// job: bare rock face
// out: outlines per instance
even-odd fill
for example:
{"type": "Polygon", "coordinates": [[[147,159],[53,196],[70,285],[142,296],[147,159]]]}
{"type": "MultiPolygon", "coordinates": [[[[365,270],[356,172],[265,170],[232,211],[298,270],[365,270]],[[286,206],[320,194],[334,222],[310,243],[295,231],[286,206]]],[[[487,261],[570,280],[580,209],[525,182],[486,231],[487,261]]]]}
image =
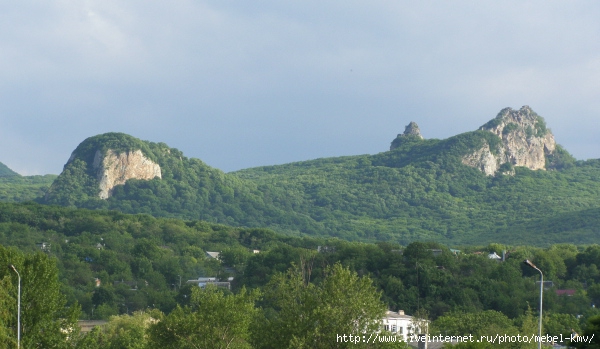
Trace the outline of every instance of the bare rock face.
{"type": "Polygon", "coordinates": [[[390,150],[396,149],[403,141],[403,139],[417,139],[422,140],[425,138],[421,134],[419,127],[416,123],[411,121],[405,128],[405,130],[402,134],[398,134],[396,139],[391,143],[390,150]]]}
{"type": "Polygon", "coordinates": [[[103,157],[101,151],[96,151],[94,158],[93,167],[97,172],[97,176],[100,191],[99,196],[102,200],[110,197],[115,186],[124,184],[128,179],[135,179],[150,180],[156,177],[162,178],[160,166],[144,156],[141,150],[123,152],[119,154],[114,151],[109,149],[103,157]]]}
{"type": "Polygon", "coordinates": [[[489,176],[494,175],[498,168],[498,162],[496,158],[492,153],[488,144],[486,143],[482,148],[478,150],[471,154],[467,155],[462,158],[462,163],[469,166],[477,168],[482,172],[489,176]]]}
{"type": "Polygon", "coordinates": [[[416,136],[420,138],[421,139],[423,139],[423,135],[422,137],[418,124],[417,126],[417,123],[411,121],[409,124],[410,125],[407,125],[403,134],[405,136],[416,136]]]}
{"type": "Polygon", "coordinates": [[[534,170],[546,170],[546,157],[555,151],[556,143],[552,134],[546,127],[544,120],[528,106],[524,106],[519,110],[514,110],[510,108],[503,109],[496,118],[484,125],[479,129],[494,133],[502,140],[498,150],[492,153],[488,144],[473,153],[463,157],[462,162],[470,166],[478,168],[483,172],[489,175],[494,174],[501,164],[508,163],[514,166],[522,166],[534,170]]]}

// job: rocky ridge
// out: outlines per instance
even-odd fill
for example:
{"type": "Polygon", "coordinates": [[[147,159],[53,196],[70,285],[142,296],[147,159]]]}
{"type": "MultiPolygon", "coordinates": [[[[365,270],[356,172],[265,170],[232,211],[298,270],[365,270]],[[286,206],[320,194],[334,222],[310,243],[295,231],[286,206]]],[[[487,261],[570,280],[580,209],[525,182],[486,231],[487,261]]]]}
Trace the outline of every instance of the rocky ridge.
{"type": "Polygon", "coordinates": [[[515,110],[508,108],[501,110],[497,117],[482,126],[479,130],[488,131],[498,136],[501,142],[494,150],[487,143],[472,153],[463,156],[461,163],[477,168],[488,175],[494,175],[503,164],[526,167],[532,170],[546,170],[547,157],[553,154],[557,146],[553,135],[546,126],[545,121],[528,106],[523,106],[520,110],[515,110]]]}

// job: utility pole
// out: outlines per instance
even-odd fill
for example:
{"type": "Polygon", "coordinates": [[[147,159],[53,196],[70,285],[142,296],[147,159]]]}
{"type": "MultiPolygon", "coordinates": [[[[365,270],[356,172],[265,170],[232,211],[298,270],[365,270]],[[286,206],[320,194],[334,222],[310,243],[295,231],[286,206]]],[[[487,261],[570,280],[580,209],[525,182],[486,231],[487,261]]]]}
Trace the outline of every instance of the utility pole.
{"type": "Polygon", "coordinates": [[[21,324],[20,318],[21,306],[21,279],[20,275],[14,266],[13,264],[9,265],[9,269],[11,269],[17,274],[18,278],[18,307],[17,328],[17,349],[21,348],[20,347],[21,324]]]}
{"type": "Polygon", "coordinates": [[[539,331],[538,345],[538,349],[541,349],[542,333],[542,309],[543,301],[542,303],[543,295],[543,284],[544,284],[542,271],[537,267],[530,261],[526,259],[523,263],[536,270],[540,273],[541,277],[540,281],[540,285],[539,316],[539,328],[538,333],[539,331]]]}

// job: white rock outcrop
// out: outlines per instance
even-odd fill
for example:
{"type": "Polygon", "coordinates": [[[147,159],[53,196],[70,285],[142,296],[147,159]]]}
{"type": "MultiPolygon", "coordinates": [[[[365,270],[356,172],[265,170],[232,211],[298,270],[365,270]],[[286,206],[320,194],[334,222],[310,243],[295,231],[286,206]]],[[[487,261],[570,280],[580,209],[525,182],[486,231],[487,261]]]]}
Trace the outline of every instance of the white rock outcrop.
{"type": "Polygon", "coordinates": [[[519,110],[514,110],[510,108],[503,109],[497,117],[479,129],[495,133],[501,140],[501,146],[493,153],[487,143],[480,149],[463,157],[462,162],[467,165],[477,168],[488,175],[493,175],[502,164],[509,163],[515,166],[522,166],[534,170],[546,170],[546,157],[555,152],[556,144],[553,134],[546,127],[543,119],[534,112],[528,106],[524,106],[519,110]]]}
{"type": "Polygon", "coordinates": [[[498,161],[494,155],[491,152],[489,145],[486,142],[481,149],[477,150],[473,153],[467,155],[462,158],[462,163],[469,166],[477,168],[484,173],[489,176],[494,175],[498,168],[498,161]]]}
{"type": "Polygon", "coordinates": [[[162,178],[160,166],[144,156],[141,150],[130,151],[118,153],[109,149],[103,157],[101,150],[96,151],[93,163],[93,167],[96,172],[100,191],[99,196],[102,200],[110,197],[115,186],[125,184],[126,180],[133,179],[150,180],[156,177],[162,178]]]}

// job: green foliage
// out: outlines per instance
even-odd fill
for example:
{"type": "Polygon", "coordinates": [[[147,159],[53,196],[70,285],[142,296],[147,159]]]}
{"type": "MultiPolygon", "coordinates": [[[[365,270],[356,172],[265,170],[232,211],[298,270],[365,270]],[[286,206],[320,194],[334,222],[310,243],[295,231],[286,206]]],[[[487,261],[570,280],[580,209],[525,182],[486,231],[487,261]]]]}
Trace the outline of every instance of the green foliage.
{"type": "Polygon", "coordinates": [[[99,327],[94,328],[91,332],[79,338],[77,342],[76,348],[81,349],[94,349],[98,348],[117,349],[144,349],[148,347],[148,342],[147,329],[162,318],[163,314],[155,310],[150,312],[136,312],[131,315],[112,316],[108,323],[99,327]]]}
{"type": "MultiPolygon", "coordinates": [[[[462,164],[462,157],[488,144],[492,153],[498,154],[502,139],[490,132],[482,130],[462,134],[443,140],[419,140],[403,137],[394,150],[377,154],[320,159],[276,166],[260,167],[226,174],[163,144],[141,141],[123,134],[106,134],[89,138],[76,149],[71,160],[45,195],[44,203],[99,209],[112,209],[127,213],[144,213],[158,216],[210,221],[225,224],[252,227],[268,227],[282,233],[297,235],[330,236],[359,241],[392,241],[403,244],[418,240],[433,240],[448,243],[473,243],[486,244],[492,241],[544,245],[563,242],[590,243],[595,242],[600,225],[597,218],[581,220],[600,208],[600,166],[597,161],[577,162],[561,147],[547,157],[548,167],[558,171],[533,171],[505,164],[500,168],[511,175],[486,176],[478,170],[462,164]],[[139,149],[162,168],[162,179],[144,180],[129,180],[126,184],[115,187],[109,200],[98,199],[98,181],[92,163],[97,151],[104,152],[110,149],[122,151],[139,149]]],[[[543,120],[538,117],[539,130],[531,132],[543,133],[543,120]]],[[[503,110],[495,120],[500,120],[508,110],[503,110]]],[[[508,124],[504,130],[510,130],[516,124],[508,124]]]]}
{"type": "Polygon", "coordinates": [[[503,128],[502,133],[503,135],[507,135],[514,131],[518,129],[519,127],[517,124],[513,123],[509,123],[503,128]]]}
{"type": "Polygon", "coordinates": [[[573,346],[578,349],[596,349],[600,348],[600,315],[589,318],[587,322],[584,330],[581,336],[587,339],[591,339],[587,343],[583,341],[576,343],[572,343],[572,347],[573,346]]]}
{"type": "Polygon", "coordinates": [[[487,122],[487,123],[480,127],[480,129],[490,129],[494,128],[498,126],[502,123],[503,116],[511,109],[509,108],[504,108],[499,112],[495,118],[487,122]]]}
{"type": "Polygon", "coordinates": [[[508,336],[518,338],[519,335],[529,337],[537,332],[536,318],[529,311],[517,321],[513,321],[500,312],[490,311],[471,313],[451,312],[437,319],[433,324],[433,333],[437,334],[461,336],[468,336],[472,335],[473,342],[466,342],[458,344],[456,348],[536,348],[537,344],[534,342],[529,343],[523,340],[511,342],[500,340],[508,336]]]}
{"type": "Polygon", "coordinates": [[[544,328],[546,333],[552,336],[561,336],[561,334],[563,338],[569,338],[573,332],[577,333],[581,333],[580,325],[578,319],[574,315],[570,314],[553,313],[549,315],[544,316],[543,323],[544,328]]]}
{"type": "MultiPolygon", "coordinates": [[[[313,346],[316,339],[331,346],[334,340],[327,335],[336,331],[361,331],[347,326],[358,312],[362,297],[369,293],[370,310],[385,305],[391,309],[404,309],[408,315],[426,311],[434,321],[455,314],[503,314],[520,333],[530,327],[537,311],[539,274],[523,265],[523,259],[530,259],[544,270],[547,279],[552,278],[556,289],[576,289],[575,296],[557,296],[553,288],[544,293],[545,330],[549,333],[564,331],[558,324],[571,324],[572,316],[580,314],[587,319],[598,312],[589,305],[596,303],[600,293],[600,248],[597,244],[581,247],[563,244],[545,248],[492,243],[484,247],[462,246],[456,255],[444,245],[432,242],[414,242],[404,247],[391,241],[377,244],[281,235],[266,229],[236,228],[199,221],[187,221],[96,210],[86,210],[34,204],[16,204],[0,203],[0,244],[15,246],[26,252],[41,251],[35,243],[46,242],[51,244],[46,252],[31,256],[53,263],[54,269],[37,268],[35,278],[54,290],[51,294],[71,304],[81,303],[83,318],[107,319],[112,316],[130,314],[136,311],[155,309],[174,316],[173,323],[187,324],[201,302],[193,295],[197,286],[184,281],[202,276],[235,276],[232,286],[235,293],[245,287],[264,291],[265,299],[252,303],[260,308],[249,329],[263,336],[245,337],[258,347],[267,347],[275,333],[289,333],[276,340],[277,345],[313,346]],[[489,252],[500,253],[507,250],[507,261],[499,262],[486,258],[489,252]],[[223,251],[223,262],[205,258],[204,251],[223,251]],[[45,277],[56,273],[59,277],[53,281],[45,277]],[[96,287],[96,277],[102,284],[96,287]]],[[[11,345],[14,338],[15,277],[6,270],[0,272],[0,320],[3,326],[0,335],[3,344],[11,345]]],[[[111,343],[109,332],[97,333],[98,338],[86,337],[92,343],[111,343]]],[[[132,329],[131,337],[123,337],[123,343],[135,342],[142,330],[132,329]]],[[[485,324],[485,317],[475,319],[474,324],[485,324]]],[[[37,288],[36,295],[48,291],[37,288]]],[[[219,297],[227,298],[229,293],[225,291],[219,297]]],[[[469,324],[468,319],[457,323],[469,324]]]]}
{"type": "Polygon", "coordinates": [[[535,126],[536,134],[534,134],[538,137],[543,137],[547,134],[548,130],[544,119],[540,116],[536,114],[535,113],[536,118],[536,122],[535,126]]]}
{"type": "Polygon", "coordinates": [[[4,164],[0,162],[0,178],[5,177],[20,176],[20,175],[9,168],[4,164]]]}
{"type": "MultiPolygon", "coordinates": [[[[88,138],[77,147],[73,153],[72,157],[81,159],[90,165],[93,164],[96,152],[99,152],[103,157],[109,149],[114,151],[118,154],[132,150],[141,150],[144,155],[153,161],[157,161],[156,153],[149,146],[148,143],[126,134],[122,133],[106,133],[88,138]]],[[[158,143],[157,148],[167,148],[159,144],[158,143]]]]}
{"type": "Polygon", "coordinates": [[[248,292],[243,288],[238,294],[227,295],[221,290],[209,285],[204,289],[196,288],[192,289],[192,297],[189,307],[177,308],[162,320],[151,326],[149,330],[149,347],[172,348],[250,348],[248,341],[250,324],[256,315],[258,310],[253,305],[259,296],[259,292],[248,292]]]}
{"type": "Polygon", "coordinates": [[[553,153],[546,156],[546,168],[559,170],[571,168],[576,166],[576,159],[561,146],[557,144],[553,153]]]}
{"type": "Polygon", "coordinates": [[[414,143],[417,143],[423,141],[423,139],[417,135],[413,135],[411,134],[407,135],[401,134],[396,137],[392,142],[389,150],[393,150],[400,147],[410,145],[414,145],[414,143]]]}
{"type": "Polygon", "coordinates": [[[512,173],[514,170],[514,166],[509,162],[504,162],[498,169],[498,174],[499,172],[502,176],[505,173],[512,173]]]}
{"type": "Polygon", "coordinates": [[[87,139],[78,146],[70,160],[41,201],[45,203],[96,209],[114,209],[127,213],[147,213],[152,215],[205,220],[229,224],[239,224],[253,227],[283,224],[287,226],[293,225],[295,230],[300,229],[311,232],[317,232],[317,224],[304,215],[274,204],[273,200],[279,200],[285,196],[280,190],[270,199],[271,193],[251,182],[209,167],[199,160],[185,158],[179,150],[167,147],[164,143],[145,142],[124,134],[108,133],[87,139]],[[99,199],[99,184],[96,170],[93,165],[95,154],[105,154],[109,149],[117,152],[141,150],[143,154],[161,167],[162,179],[144,180],[128,180],[126,184],[115,188],[108,200],[99,199]]]}
{"type": "Polygon", "coordinates": [[[370,279],[365,277],[361,278],[355,273],[337,263],[324,270],[324,279],[318,285],[310,282],[310,268],[296,268],[275,276],[265,290],[266,305],[272,309],[253,331],[253,343],[256,348],[285,348],[289,347],[300,348],[333,348],[366,347],[366,343],[341,343],[336,340],[336,334],[354,334],[373,333],[379,330],[379,322],[384,313],[385,307],[370,279]]]}
{"type": "Polygon", "coordinates": [[[33,201],[44,196],[50,186],[57,176],[55,175],[47,175],[43,176],[0,176],[0,201],[5,202],[16,202],[33,201]]]}
{"type": "MultiPolygon", "coordinates": [[[[69,348],[70,339],[74,339],[78,332],[77,320],[79,313],[79,308],[76,304],[69,308],[65,308],[66,299],[60,291],[60,284],[58,278],[58,271],[55,260],[41,253],[26,255],[13,248],[6,248],[0,245],[0,265],[4,266],[13,265],[21,276],[21,336],[22,346],[28,348],[40,347],[45,348],[69,348]]],[[[17,314],[17,298],[18,278],[15,272],[3,266],[0,270],[0,282],[2,286],[0,306],[0,322],[3,326],[0,332],[0,342],[8,347],[16,344],[17,314]]]]}
{"type": "Polygon", "coordinates": [[[510,319],[502,313],[492,310],[473,313],[452,312],[438,318],[433,324],[432,333],[446,335],[451,335],[462,336],[471,334],[475,337],[486,336],[491,336],[499,334],[517,335],[518,329],[510,319]]]}

